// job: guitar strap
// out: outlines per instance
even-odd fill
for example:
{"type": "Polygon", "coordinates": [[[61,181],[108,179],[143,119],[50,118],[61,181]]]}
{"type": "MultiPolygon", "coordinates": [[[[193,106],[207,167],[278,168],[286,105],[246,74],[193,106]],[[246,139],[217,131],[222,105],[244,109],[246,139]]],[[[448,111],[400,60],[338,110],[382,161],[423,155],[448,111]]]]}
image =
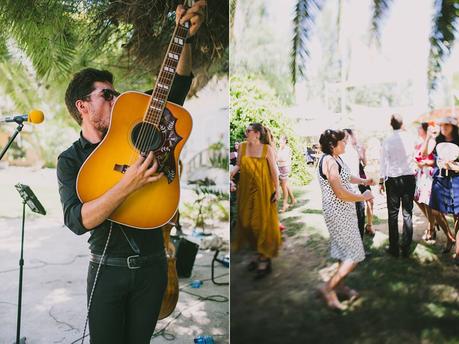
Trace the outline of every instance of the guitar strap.
{"type": "Polygon", "coordinates": [[[131,249],[132,249],[135,254],[140,255],[140,251],[139,247],[133,238],[126,233],[122,225],[118,225],[121,227],[122,232],[126,239],[131,249]]]}
{"type": "MultiPolygon", "coordinates": [[[[125,231],[123,226],[121,225],[119,225],[124,236],[130,247],[135,254],[140,255],[140,251],[139,247],[133,237],[132,237],[125,231]]],[[[172,222],[176,219],[176,216],[174,216],[173,219],[166,224],[169,225],[172,227],[177,226],[177,223],[172,222]]],[[[168,246],[166,245],[165,245],[166,247],[168,246]]]]}

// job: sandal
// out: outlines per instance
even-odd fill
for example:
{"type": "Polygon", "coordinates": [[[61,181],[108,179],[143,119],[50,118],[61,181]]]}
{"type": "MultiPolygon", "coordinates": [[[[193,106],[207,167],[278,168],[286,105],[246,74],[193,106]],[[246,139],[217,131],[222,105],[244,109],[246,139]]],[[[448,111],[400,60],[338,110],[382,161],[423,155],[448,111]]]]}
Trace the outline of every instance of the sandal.
{"type": "Polygon", "coordinates": [[[373,230],[372,225],[368,224],[366,225],[365,226],[365,232],[371,236],[374,236],[376,233],[374,229],[373,230]]]}
{"type": "Polygon", "coordinates": [[[281,208],[281,213],[287,212],[285,211],[289,208],[289,204],[288,203],[284,203],[282,209],[281,208]]]}
{"type": "Polygon", "coordinates": [[[355,290],[350,288],[350,287],[343,285],[336,288],[337,293],[342,294],[348,299],[349,303],[351,303],[358,299],[360,296],[360,294],[355,290]]]}
{"type": "Polygon", "coordinates": [[[320,296],[325,302],[328,308],[332,310],[339,311],[343,311],[347,309],[347,307],[339,302],[338,298],[336,297],[336,293],[333,291],[328,292],[325,290],[325,286],[323,285],[322,287],[318,287],[316,291],[318,296],[320,296]]]}
{"type": "Polygon", "coordinates": [[[271,259],[259,259],[258,262],[258,266],[257,266],[255,279],[259,279],[263,278],[269,274],[272,270],[271,263],[271,259]],[[260,269],[260,265],[264,265],[264,267],[260,269]]]}
{"type": "Polygon", "coordinates": [[[252,259],[248,265],[247,264],[247,269],[248,271],[252,271],[256,270],[257,266],[257,262],[259,258],[257,255],[256,257],[252,258],[252,259]]]}
{"type": "Polygon", "coordinates": [[[446,254],[449,253],[454,245],[455,242],[451,240],[449,240],[446,245],[442,252],[442,253],[446,254]]]}

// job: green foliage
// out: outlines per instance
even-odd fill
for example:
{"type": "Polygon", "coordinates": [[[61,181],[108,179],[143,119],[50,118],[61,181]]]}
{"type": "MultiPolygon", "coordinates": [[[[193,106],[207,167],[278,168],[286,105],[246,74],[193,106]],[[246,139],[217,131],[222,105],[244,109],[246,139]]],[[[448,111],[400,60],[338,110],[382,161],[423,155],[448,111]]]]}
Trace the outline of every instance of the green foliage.
{"type": "MultiPolygon", "coordinates": [[[[436,0],[432,3],[434,11],[432,18],[433,24],[429,39],[430,46],[427,75],[428,79],[428,86],[430,93],[438,86],[443,63],[450,54],[454,46],[457,34],[457,21],[459,17],[459,7],[457,1],[449,0],[436,0]]],[[[332,3],[332,1],[322,0],[296,0],[295,15],[293,21],[294,26],[290,56],[290,64],[291,78],[293,83],[297,82],[298,77],[306,77],[307,64],[310,53],[309,48],[309,38],[315,27],[315,20],[326,3],[332,3]]],[[[372,16],[370,22],[371,30],[370,28],[371,40],[380,41],[381,31],[382,24],[390,11],[391,7],[394,2],[393,0],[374,0],[371,2],[372,10],[372,16]]],[[[338,22],[337,26],[331,26],[335,30],[340,30],[340,19],[338,13],[338,22]]]]}
{"type": "Polygon", "coordinates": [[[274,89],[277,97],[286,103],[293,103],[293,89],[289,77],[288,52],[285,48],[285,36],[272,27],[273,15],[267,11],[268,3],[263,0],[254,0],[252,1],[241,1],[237,3],[237,15],[239,25],[233,28],[232,35],[230,63],[232,74],[247,74],[259,76],[268,82],[269,86],[274,89]]]}
{"type": "Polygon", "coordinates": [[[205,178],[194,182],[195,185],[193,189],[196,195],[196,200],[192,203],[185,203],[185,212],[182,212],[183,215],[193,220],[195,228],[200,228],[204,230],[207,225],[206,219],[217,219],[221,221],[228,221],[229,218],[228,205],[229,196],[227,192],[214,189],[215,182],[209,178],[205,178]]]}
{"type": "MultiPolygon", "coordinates": [[[[131,2],[63,0],[0,0],[0,90],[4,98],[0,105],[0,111],[6,113],[26,112],[37,107],[45,112],[46,120],[40,127],[47,129],[34,131],[33,147],[38,150],[45,166],[54,166],[58,153],[65,149],[78,135],[79,128],[69,115],[64,104],[64,93],[72,75],[83,68],[90,67],[110,70],[114,75],[116,88],[121,91],[134,90],[144,91],[153,87],[155,75],[160,66],[171,35],[174,18],[165,21],[174,10],[177,2],[141,0],[131,2]]],[[[205,85],[212,76],[227,73],[228,66],[228,2],[209,2],[205,22],[198,33],[196,42],[193,46],[193,72],[196,77],[193,86],[194,93],[205,85]]],[[[226,163],[221,159],[214,163],[222,166],[226,163]]]]}
{"type": "Polygon", "coordinates": [[[249,76],[248,77],[232,76],[230,86],[230,144],[232,148],[235,142],[240,142],[244,141],[246,128],[250,123],[259,122],[270,128],[276,141],[282,135],[287,136],[292,153],[292,173],[300,183],[306,184],[312,179],[306,170],[306,163],[303,154],[302,145],[299,138],[295,135],[293,130],[294,124],[289,119],[282,115],[281,110],[282,106],[277,99],[274,91],[265,82],[249,76]]]}
{"type": "Polygon", "coordinates": [[[12,159],[21,159],[25,157],[26,156],[26,152],[24,148],[20,145],[17,142],[13,141],[9,149],[9,155],[10,155],[12,159]]]}
{"type": "Polygon", "coordinates": [[[222,141],[212,144],[208,147],[209,153],[209,160],[212,167],[221,169],[228,170],[229,166],[229,160],[228,151],[225,144],[226,143],[220,142],[222,141]]]}

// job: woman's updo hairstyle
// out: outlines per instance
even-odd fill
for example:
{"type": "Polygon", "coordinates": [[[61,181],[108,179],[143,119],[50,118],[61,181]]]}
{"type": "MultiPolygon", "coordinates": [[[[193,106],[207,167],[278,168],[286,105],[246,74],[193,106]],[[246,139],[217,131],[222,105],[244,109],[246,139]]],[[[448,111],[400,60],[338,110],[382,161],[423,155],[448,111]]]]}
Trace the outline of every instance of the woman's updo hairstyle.
{"type": "Polygon", "coordinates": [[[328,129],[322,133],[319,140],[322,152],[325,154],[332,154],[333,150],[337,145],[339,141],[343,140],[345,137],[345,132],[341,130],[336,130],[328,129]]]}
{"type": "Polygon", "coordinates": [[[269,141],[268,134],[265,127],[260,123],[251,123],[250,126],[253,130],[259,133],[260,133],[260,142],[264,144],[269,144],[269,141]]]}

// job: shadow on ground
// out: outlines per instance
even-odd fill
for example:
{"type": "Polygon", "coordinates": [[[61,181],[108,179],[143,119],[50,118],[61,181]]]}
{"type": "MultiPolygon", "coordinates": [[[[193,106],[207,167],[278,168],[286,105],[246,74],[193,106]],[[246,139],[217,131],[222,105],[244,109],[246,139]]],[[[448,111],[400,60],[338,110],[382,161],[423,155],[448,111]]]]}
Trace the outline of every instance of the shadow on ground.
{"type": "Polygon", "coordinates": [[[328,258],[328,237],[321,212],[318,208],[307,201],[301,201],[280,219],[287,228],[283,234],[284,242],[279,257],[273,260],[273,272],[263,280],[253,280],[254,275],[245,268],[252,253],[244,251],[232,254],[231,279],[231,344],[252,343],[459,343],[459,332],[456,327],[459,317],[458,268],[453,265],[449,256],[442,255],[438,246],[425,246],[419,243],[413,245],[414,252],[410,258],[393,258],[384,254],[386,220],[378,219],[378,236],[364,239],[366,248],[372,256],[360,264],[347,280],[348,284],[359,291],[362,297],[349,307],[345,312],[337,313],[326,308],[323,301],[315,295],[315,287],[336,268],[336,263],[328,258]]]}

